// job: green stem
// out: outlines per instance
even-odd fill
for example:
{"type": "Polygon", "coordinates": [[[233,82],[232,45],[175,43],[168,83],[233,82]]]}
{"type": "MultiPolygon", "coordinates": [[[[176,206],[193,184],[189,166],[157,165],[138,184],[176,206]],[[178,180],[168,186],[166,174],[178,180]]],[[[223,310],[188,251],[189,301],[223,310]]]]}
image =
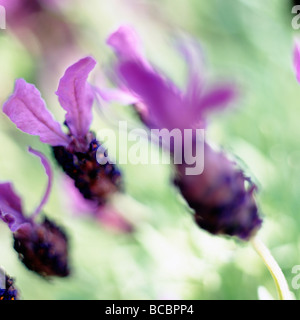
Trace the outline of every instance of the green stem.
{"type": "Polygon", "coordinates": [[[279,300],[293,300],[292,296],[289,289],[287,282],[283,273],[281,269],[269,250],[263,243],[261,240],[256,237],[251,238],[251,242],[254,248],[259,255],[262,259],[272,276],[276,285],[277,291],[279,296],[279,300]]]}

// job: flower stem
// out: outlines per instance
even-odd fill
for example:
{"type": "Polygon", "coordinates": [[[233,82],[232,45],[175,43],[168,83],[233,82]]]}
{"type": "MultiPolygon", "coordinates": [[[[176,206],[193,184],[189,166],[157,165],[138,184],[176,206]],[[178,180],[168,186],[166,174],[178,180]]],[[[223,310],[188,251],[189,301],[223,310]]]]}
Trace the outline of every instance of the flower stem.
{"type": "Polygon", "coordinates": [[[255,237],[254,236],[251,240],[252,245],[263,261],[271,274],[276,285],[277,290],[279,298],[279,300],[293,300],[292,296],[289,289],[287,282],[283,273],[281,269],[269,250],[259,238],[255,237]]]}

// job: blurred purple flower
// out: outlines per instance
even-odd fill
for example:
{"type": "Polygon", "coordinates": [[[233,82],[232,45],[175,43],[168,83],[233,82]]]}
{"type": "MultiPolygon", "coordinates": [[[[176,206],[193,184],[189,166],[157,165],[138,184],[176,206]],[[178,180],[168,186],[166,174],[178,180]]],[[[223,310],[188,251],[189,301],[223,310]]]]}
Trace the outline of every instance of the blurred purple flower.
{"type": "Polygon", "coordinates": [[[75,61],[85,54],[78,43],[78,25],[69,19],[65,13],[67,8],[72,2],[68,0],[0,0],[0,4],[6,8],[6,25],[7,33],[14,36],[22,45],[27,51],[34,64],[34,75],[40,84],[40,89],[43,89],[46,94],[51,93],[54,89],[50,84],[57,80],[57,75],[64,71],[66,67],[71,61],[75,61]]]}
{"type": "MultiPolygon", "coordinates": [[[[207,90],[204,81],[199,64],[198,45],[194,42],[183,43],[180,48],[187,62],[189,71],[187,89],[183,92],[169,79],[156,69],[147,61],[143,52],[141,43],[139,38],[133,29],[127,26],[121,26],[118,30],[110,35],[107,42],[114,50],[118,58],[116,65],[116,72],[120,80],[134,96],[138,97],[143,110],[141,118],[149,128],[168,129],[168,130],[179,129],[184,133],[184,129],[190,129],[194,132],[198,128],[205,128],[207,113],[217,110],[222,109],[236,96],[236,88],[230,84],[222,84],[207,90]]],[[[247,240],[257,232],[262,222],[258,215],[258,211],[253,194],[256,188],[237,166],[234,162],[223,153],[214,150],[205,142],[204,151],[204,170],[202,174],[190,175],[186,174],[187,163],[175,165],[176,175],[175,182],[189,206],[193,209],[196,223],[201,227],[214,234],[225,234],[247,240]]],[[[192,146],[194,149],[199,141],[192,135],[192,146]]],[[[171,153],[175,154],[176,150],[171,147],[171,153]]],[[[184,146],[182,142],[181,146],[182,150],[184,146]]]]}
{"type": "Polygon", "coordinates": [[[25,264],[27,268],[43,276],[58,276],[63,277],[69,275],[68,260],[68,243],[67,238],[64,232],[52,222],[45,217],[42,223],[36,222],[36,218],[39,214],[48,200],[50,194],[52,183],[52,171],[49,163],[46,157],[41,153],[33,149],[29,148],[29,152],[40,158],[42,164],[48,177],[48,184],[44,195],[40,203],[32,215],[28,217],[24,214],[22,202],[21,198],[17,195],[11,183],[8,182],[0,184],[0,219],[5,222],[13,233],[14,241],[14,248],[19,254],[20,260],[25,264]]]}
{"type": "Polygon", "coordinates": [[[35,49],[37,49],[36,45],[38,45],[40,50],[46,55],[59,49],[73,44],[75,40],[71,23],[64,18],[61,12],[61,3],[65,1],[51,0],[0,0],[0,5],[4,7],[6,12],[6,22],[9,29],[13,31],[28,50],[33,53],[35,49]],[[32,36],[34,37],[35,41],[33,42],[32,36]]]}
{"type": "Polygon", "coordinates": [[[109,204],[102,205],[98,206],[97,202],[85,199],[75,186],[71,179],[69,177],[65,176],[62,182],[62,186],[64,190],[68,195],[68,197],[63,199],[68,208],[70,208],[73,213],[79,216],[79,215],[88,216],[86,215],[92,216],[95,220],[100,222],[103,227],[110,231],[124,233],[133,231],[133,225],[128,221],[114,208],[109,204]]]}
{"type": "Polygon", "coordinates": [[[39,136],[41,141],[52,146],[53,151],[55,158],[66,174],[72,178],[76,186],[84,197],[87,199],[95,201],[99,204],[104,204],[111,193],[121,190],[121,175],[118,169],[113,165],[109,163],[101,165],[97,162],[96,152],[100,145],[93,132],[90,131],[90,125],[92,121],[92,107],[94,99],[93,92],[90,85],[87,81],[89,74],[95,66],[96,62],[92,57],[86,57],[69,67],[61,79],[56,93],[62,108],[66,111],[65,120],[65,124],[68,129],[68,134],[64,133],[59,123],[55,121],[52,115],[48,110],[39,92],[34,85],[26,83],[24,79],[17,79],[14,92],[3,107],[3,111],[19,129],[29,134],[39,136]]]}
{"type": "Polygon", "coordinates": [[[110,35],[107,42],[114,50],[118,57],[117,72],[125,86],[131,91],[133,95],[139,98],[141,104],[146,105],[148,113],[147,118],[144,120],[149,127],[173,129],[178,128],[182,130],[195,127],[200,128],[205,128],[205,118],[206,114],[219,108],[224,108],[234,97],[236,93],[235,87],[231,84],[221,84],[210,89],[204,88],[204,82],[197,69],[199,56],[195,56],[192,50],[192,46],[182,47],[181,50],[185,57],[187,62],[189,71],[187,88],[184,92],[177,87],[173,82],[160,72],[155,69],[146,59],[143,53],[142,46],[139,38],[133,29],[127,26],[121,26],[117,31],[110,35]]]}

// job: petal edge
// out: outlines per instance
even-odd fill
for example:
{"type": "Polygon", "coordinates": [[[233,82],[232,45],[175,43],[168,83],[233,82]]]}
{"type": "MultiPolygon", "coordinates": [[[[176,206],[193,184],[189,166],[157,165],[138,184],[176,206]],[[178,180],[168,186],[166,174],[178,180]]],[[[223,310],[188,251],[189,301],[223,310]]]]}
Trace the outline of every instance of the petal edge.
{"type": "Polygon", "coordinates": [[[45,103],[41,96],[41,95],[37,88],[32,84],[27,83],[24,79],[16,79],[15,88],[13,93],[3,105],[3,111],[17,127],[24,132],[33,135],[39,136],[42,142],[55,146],[67,146],[69,143],[69,137],[64,134],[59,123],[54,120],[53,116],[47,108],[45,103]]]}

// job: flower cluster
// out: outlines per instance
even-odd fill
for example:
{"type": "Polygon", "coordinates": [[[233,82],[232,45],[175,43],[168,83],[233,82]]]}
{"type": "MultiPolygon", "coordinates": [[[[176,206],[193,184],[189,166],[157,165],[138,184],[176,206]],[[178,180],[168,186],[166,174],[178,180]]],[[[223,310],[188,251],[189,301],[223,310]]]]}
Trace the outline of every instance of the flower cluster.
{"type": "MultiPolygon", "coordinates": [[[[56,93],[60,103],[66,112],[64,124],[68,132],[66,134],[47,108],[37,88],[23,79],[17,79],[13,93],[3,106],[3,111],[19,129],[28,134],[38,136],[42,142],[50,146],[56,161],[63,171],[73,182],[69,189],[69,196],[73,195],[72,202],[83,204],[88,211],[104,224],[126,232],[132,231],[132,226],[107,205],[110,195],[123,190],[121,173],[116,166],[109,163],[100,165],[97,160],[97,151],[101,144],[90,129],[90,125],[92,121],[92,107],[94,99],[94,95],[91,87],[87,80],[89,74],[96,64],[95,60],[88,56],[68,68],[61,79],[56,93]]],[[[48,200],[51,190],[53,176],[49,160],[41,153],[29,147],[29,151],[40,158],[48,178],[48,185],[44,196],[40,204],[33,214],[29,218],[24,214],[21,199],[15,192],[11,182],[0,183],[0,217],[9,227],[13,234],[14,242],[14,248],[18,253],[20,259],[26,267],[44,277],[55,276],[64,277],[69,275],[68,240],[63,230],[47,218],[44,218],[42,222],[37,222],[36,218],[48,200]]]]}
{"type": "MultiPolygon", "coordinates": [[[[199,142],[195,130],[207,128],[209,114],[223,109],[232,102],[236,95],[236,87],[231,84],[220,83],[210,87],[206,85],[199,66],[200,57],[198,45],[190,40],[180,47],[189,68],[187,90],[182,90],[147,61],[139,38],[133,29],[127,26],[123,26],[109,36],[107,43],[115,52],[117,59],[114,67],[118,88],[107,90],[103,88],[96,89],[89,84],[88,79],[97,62],[91,57],[85,57],[69,67],[60,80],[56,93],[61,106],[66,111],[64,127],[55,120],[37,88],[23,79],[16,80],[14,91],[3,106],[3,111],[16,126],[25,133],[39,137],[41,142],[50,145],[54,159],[67,177],[68,196],[74,205],[92,213],[105,223],[116,226],[124,231],[132,231],[132,227],[109,207],[110,196],[124,191],[121,172],[116,165],[108,162],[102,164],[97,161],[97,153],[102,146],[91,129],[93,105],[96,91],[107,101],[115,99],[125,103],[132,104],[144,124],[151,129],[178,129],[184,134],[186,129],[192,130],[191,141],[192,149],[196,148],[199,142]]],[[[226,153],[214,149],[209,143],[204,142],[204,171],[200,174],[188,176],[187,171],[190,165],[185,162],[174,165],[175,171],[173,182],[194,213],[195,222],[202,228],[213,234],[235,236],[244,240],[250,240],[261,227],[262,221],[255,198],[256,186],[226,153]]],[[[26,267],[42,276],[57,276],[64,277],[69,274],[68,239],[63,230],[47,218],[41,222],[36,219],[47,202],[51,189],[53,175],[49,162],[43,154],[30,148],[29,152],[40,158],[48,178],[48,183],[44,197],[34,213],[29,216],[24,214],[21,198],[17,195],[10,182],[0,183],[0,219],[6,223],[13,234],[15,250],[26,267]]],[[[0,297],[8,298],[16,295],[11,281],[7,278],[5,288],[0,289],[0,297]]],[[[174,156],[184,148],[184,138],[180,147],[170,144],[170,154],[174,156]]],[[[103,151],[106,159],[108,155],[103,151]]]]}

